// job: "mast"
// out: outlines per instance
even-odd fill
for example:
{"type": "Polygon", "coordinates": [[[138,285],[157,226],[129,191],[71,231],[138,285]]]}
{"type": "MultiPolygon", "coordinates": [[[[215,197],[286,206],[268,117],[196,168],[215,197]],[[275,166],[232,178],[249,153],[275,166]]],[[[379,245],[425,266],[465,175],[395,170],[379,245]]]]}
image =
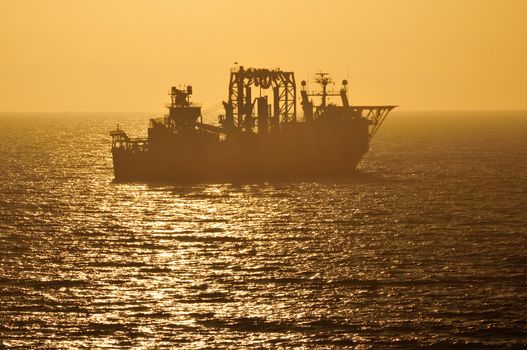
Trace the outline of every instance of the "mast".
{"type": "Polygon", "coordinates": [[[327,102],[327,95],[328,97],[327,90],[327,85],[332,82],[332,80],[328,73],[320,72],[316,73],[315,74],[315,81],[322,86],[322,102],[321,106],[326,108],[327,102]]]}

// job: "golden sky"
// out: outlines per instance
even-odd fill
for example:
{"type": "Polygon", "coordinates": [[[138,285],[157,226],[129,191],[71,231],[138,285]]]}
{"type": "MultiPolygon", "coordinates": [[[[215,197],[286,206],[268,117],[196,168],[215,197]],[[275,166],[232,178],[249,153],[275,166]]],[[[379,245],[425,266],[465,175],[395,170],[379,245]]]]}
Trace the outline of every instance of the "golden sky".
{"type": "Polygon", "coordinates": [[[319,70],[330,71],[337,82],[349,75],[352,104],[398,104],[405,110],[510,109],[527,109],[527,1],[523,0],[270,0],[261,1],[243,0],[143,0],[0,0],[0,111],[137,111],[162,113],[169,86],[181,84],[193,84],[194,100],[203,103],[205,109],[227,98],[228,74],[235,60],[247,67],[276,67],[295,71],[298,82],[319,70]]]}

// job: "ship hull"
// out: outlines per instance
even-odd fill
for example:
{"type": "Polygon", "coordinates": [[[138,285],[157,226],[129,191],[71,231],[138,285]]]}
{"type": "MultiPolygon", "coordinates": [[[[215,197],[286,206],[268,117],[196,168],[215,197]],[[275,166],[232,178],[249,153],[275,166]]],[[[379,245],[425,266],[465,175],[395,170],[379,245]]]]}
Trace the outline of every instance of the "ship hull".
{"type": "Polygon", "coordinates": [[[137,150],[118,148],[112,149],[115,181],[210,182],[241,181],[304,178],[353,174],[357,165],[369,148],[368,122],[362,118],[360,120],[313,124],[297,123],[276,133],[264,135],[232,135],[226,140],[205,140],[194,137],[187,138],[180,136],[150,145],[147,149],[137,150]]]}

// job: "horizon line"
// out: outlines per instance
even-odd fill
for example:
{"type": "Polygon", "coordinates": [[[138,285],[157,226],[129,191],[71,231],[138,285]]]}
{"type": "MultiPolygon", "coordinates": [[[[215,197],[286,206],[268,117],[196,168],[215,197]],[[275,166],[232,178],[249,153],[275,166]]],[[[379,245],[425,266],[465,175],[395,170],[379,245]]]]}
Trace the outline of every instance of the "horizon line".
{"type": "MultiPolygon", "coordinates": [[[[163,114],[167,112],[141,111],[134,111],[112,110],[46,110],[42,111],[34,110],[18,110],[14,111],[4,110],[0,110],[0,114],[31,114],[35,113],[44,114],[68,114],[72,113],[87,114],[99,114],[103,113],[114,114],[122,114],[120,113],[129,114],[163,114]]],[[[408,109],[397,107],[393,112],[428,112],[426,113],[435,112],[527,112],[527,108],[509,109],[504,108],[502,109],[497,108],[487,109],[467,109],[463,108],[457,109],[408,109]]]]}

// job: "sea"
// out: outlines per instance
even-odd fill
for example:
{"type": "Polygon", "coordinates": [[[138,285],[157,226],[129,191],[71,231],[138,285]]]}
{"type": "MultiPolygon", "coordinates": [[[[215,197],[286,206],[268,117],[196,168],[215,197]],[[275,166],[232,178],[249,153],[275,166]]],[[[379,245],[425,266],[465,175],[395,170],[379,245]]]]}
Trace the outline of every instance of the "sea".
{"type": "Polygon", "coordinates": [[[150,115],[120,113],[3,113],[0,118],[0,348],[59,349],[104,348],[109,349],[310,348],[323,349],[527,349],[527,112],[414,112],[394,111],[376,135],[357,173],[337,178],[251,183],[114,183],[109,131],[119,126],[134,136],[145,136],[150,115]]]}

